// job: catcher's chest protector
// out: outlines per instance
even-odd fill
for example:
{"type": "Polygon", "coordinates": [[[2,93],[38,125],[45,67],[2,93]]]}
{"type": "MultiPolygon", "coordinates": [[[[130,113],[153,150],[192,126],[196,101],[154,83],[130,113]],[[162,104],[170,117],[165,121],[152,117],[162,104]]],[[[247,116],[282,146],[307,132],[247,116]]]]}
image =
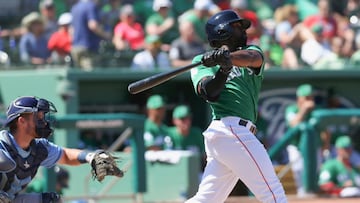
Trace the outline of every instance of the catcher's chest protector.
{"type": "MultiPolygon", "coordinates": [[[[30,181],[23,181],[27,183],[22,183],[21,184],[22,180],[29,179],[31,180],[36,174],[41,162],[47,158],[48,152],[46,148],[43,144],[35,142],[35,140],[32,141],[30,145],[30,153],[28,157],[22,158],[18,153],[16,149],[12,144],[9,137],[5,135],[5,139],[0,141],[3,146],[5,146],[5,150],[10,154],[11,158],[15,161],[16,165],[15,169],[11,171],[6,173],[6,176],[0,176],[0,189],[7,192],[11,189],[21,187],[22,190],[30,181]],[[5,178],[8,180],[3,180],[5,178]]],[[[17,192],[16,190],[11,192],[17,192]]]]}

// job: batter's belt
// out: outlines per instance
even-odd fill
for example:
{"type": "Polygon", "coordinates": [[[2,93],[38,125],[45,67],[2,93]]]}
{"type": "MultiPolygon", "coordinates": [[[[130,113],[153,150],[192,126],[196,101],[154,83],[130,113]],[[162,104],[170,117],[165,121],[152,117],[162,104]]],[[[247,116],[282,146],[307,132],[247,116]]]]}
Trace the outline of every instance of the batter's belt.
{"type": "MultiPolygon", "coordinates": [[[[241,118],[239,118],[239,120],[238,124],[245,127],[252,133],[255,135],[256,135],[257,131],[257,130],[256,126],[251,123],[251,122],[241,118]]],[[[220,118],[216,118],[213,120],[221,120],[220,118]]]]}

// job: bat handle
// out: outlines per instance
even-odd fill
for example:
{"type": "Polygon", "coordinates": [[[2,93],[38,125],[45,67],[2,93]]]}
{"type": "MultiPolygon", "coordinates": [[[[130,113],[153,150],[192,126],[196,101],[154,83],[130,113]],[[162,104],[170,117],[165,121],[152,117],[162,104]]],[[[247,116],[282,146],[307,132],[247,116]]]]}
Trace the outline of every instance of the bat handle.
{"type": "Polygon", "coordinates": [[[198,62],[193,64],[192,64],[166,72],[160,73],[144,79],[131,83],[128,87],[128,91],[132,94],[136,94],[143,91],[163,83],[169,80],[186,71],[190,70],[190,69],[199,65],[203,63],[202,62],[198,62]]]}

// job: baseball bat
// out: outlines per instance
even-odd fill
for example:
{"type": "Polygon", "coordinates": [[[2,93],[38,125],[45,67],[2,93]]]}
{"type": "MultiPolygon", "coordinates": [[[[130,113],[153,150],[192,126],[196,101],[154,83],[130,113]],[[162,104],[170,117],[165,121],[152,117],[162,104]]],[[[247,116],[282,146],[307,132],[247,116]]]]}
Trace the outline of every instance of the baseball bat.
{"type": "Polygon", "coordinates": [[[158,85],[163,83],[175,77],[180,74],[189,70],[197,66],[202,64],[202,62],[198,62],[196,63],[187,65],[170,71],[157,74],[129,84],[128,89],[128,91],[132,94],[136,94],[140,92],[144,91],[158,85]]]}

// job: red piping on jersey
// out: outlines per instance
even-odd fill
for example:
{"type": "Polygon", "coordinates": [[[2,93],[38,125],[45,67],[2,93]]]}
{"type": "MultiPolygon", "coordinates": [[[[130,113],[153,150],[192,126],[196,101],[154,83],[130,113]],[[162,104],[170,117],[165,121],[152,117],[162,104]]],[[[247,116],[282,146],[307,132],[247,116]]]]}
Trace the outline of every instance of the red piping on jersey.
{"type": "Polygon", "coordinates": [[[270,192],[271,192],[274,199],[275,203],[277,202],[275,196],[275,195],[264,176],[263,173],[260,168],[258,164],[254,158],[252,154],[248,149],[246,145],[244,143],[237,135],[238,134],[235,134],[232,127],[230,126],[229,126],[232,133],[237,139],[245,148],[256,165],[258,170],[267,186],[270,192]]]}

